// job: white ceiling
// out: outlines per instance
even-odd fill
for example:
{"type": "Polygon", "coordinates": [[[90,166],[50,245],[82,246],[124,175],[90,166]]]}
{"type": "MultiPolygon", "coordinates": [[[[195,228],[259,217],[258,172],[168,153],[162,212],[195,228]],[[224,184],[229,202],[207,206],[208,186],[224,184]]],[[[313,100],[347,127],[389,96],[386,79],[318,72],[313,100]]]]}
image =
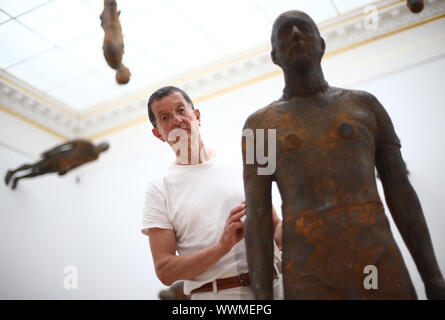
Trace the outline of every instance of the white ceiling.
{"type": "Polygon", "coordinates": [[[292,9],[305,10],[315,21],[319,22],[374,1],[366,0],[223,0],[117,0],[124,39],[125,50],[123,62],[133,74],[128,85],[118,85],[115,80],[115,72],[106,63],[102,53],[103,30],[100,25],[99,16],[103,9],[103,0],[0,0],[0,68],[32,86],[62,102],[74,110],[79,112],[137,89],[146,87],[177,75],[228,57],[253,47],[268,43],[272,24],[275,18],[282,12],[292,9]]]}

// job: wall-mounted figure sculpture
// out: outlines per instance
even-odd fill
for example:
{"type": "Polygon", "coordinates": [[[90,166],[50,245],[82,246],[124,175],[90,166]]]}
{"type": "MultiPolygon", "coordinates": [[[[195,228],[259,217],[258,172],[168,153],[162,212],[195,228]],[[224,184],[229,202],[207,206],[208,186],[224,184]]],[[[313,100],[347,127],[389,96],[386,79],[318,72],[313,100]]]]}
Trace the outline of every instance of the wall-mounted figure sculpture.
{"type": "Polygon", "coordinates": [[[411,12],[415,13],[419,13],[423,10],[424,6],[424,0],[407,0],[407,5],[411,12]]]}
{"type": "Polygon", "coordinates": [[[7,186],[12,178],[12,189],[15,189],[19,180],[25,178],[29,178],[49,173],[54,173],[56,172],[60,175],[64,175],[69,171],[81,165],[98,159],[100,153],[109,149],[108,143],[102,143],[96,146],[87,140],[77,139],[57,146],[41,154],[42,159],[33,164],[25,164],[14,170],[8,170],[8,171],[5,177],[5,182],[7,186]],[[21,176],[13,177],[18,171],[26,171],[27,173],[21,176]]]}
{"type": "Polygon", "coordinates": [[[273,242],[271,186],[274,180],[281,194],[283,219],[282,242],[282,264],[285,299],[413,299],[417,297],[401,253],[394,239],[376,186],[375,167],[380,175],[388,207],[423,279],[428,299],[445,298],[445,284],[434,253],[431,239],[419,200],[407,177],[398,139],[389,116],[377,99],[371,93],[332,87],[325,81],[320,62],[325,51],[325,43],[314,21],[305,12],[289,11],[280,15],[273,24],[271,57],[274,63],[283,69],[285,85],[281,98],[251,115],[246,121],[243,132],[256,132],[256,145],[243,138],[244,180],[247,212],[245,234],[250,280],[256,299],[271,299],[273,275],[273,242]],[[267,150],[267,158],[275,160],[276,168],[272,174],[260,174],[264,162],[261,158],[246,162],[246,153],[262,156],[263,150],[267,150]],[[277,130],[270,136],[269,130],[277,130]],[[256,150],[247,149],[256,146],[256,150]],[[263,132],[260,139],[258,132],[263,132]]]}
{"type": "Polygon", "coordinates": [[[119,19],[120,12],[117,11],[117,4],[115,0],[104,0],[104,9],[100,17],[101,21],[101,25],[105,33],[103,45],[103,50],[104,56],[109,66],[117,71],[116,74],[116,79],[119,84],[124,84],[128,83],[131,74],[128,68],[122,64],[122,59],[124,52],[124,46],[121,25],[119,19]]]}

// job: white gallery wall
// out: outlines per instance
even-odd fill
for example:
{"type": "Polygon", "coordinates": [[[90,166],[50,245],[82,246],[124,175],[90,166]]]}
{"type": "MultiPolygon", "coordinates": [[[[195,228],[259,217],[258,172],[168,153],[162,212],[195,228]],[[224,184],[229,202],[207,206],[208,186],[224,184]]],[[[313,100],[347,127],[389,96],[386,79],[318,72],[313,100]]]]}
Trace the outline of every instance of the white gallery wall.
{"type": "MultiPolygon", "coordinates": [[[[155,140],[149,124],[144,123],[101,137],[98,141],[112,141],[110,152],[134,153],[120,161],[97,167],[92,163],[68,173],[65,177],[50,175],[20,181],[17,190],[13,191],[0,182],[0,299],[157,299],[159,291],[164,288],[155,275],[147,237],[141,234],[140,228],[145,187],[150,180],[160,177],[173,160],[173,154],[167,145],[155,140]],[[67,280],[72,280],[73,270],[77,270],[77,288],[66,288],[67,280]]],[[[360,48],[361,53],[352,51],[324,60],[325,76],[330,85],[369,91],[376,96],[385,107],[392,119],[402,144],[402,152],[410,173],[410,179],[420,198],[441,270],[445,273],[445,237],[441,229],[444,225],[442,183],[445,176],[443,130],[445,93],[443,89],[443,73],[445,69],[445,57],[438,55],[425,55],[388,73],[378,68],[379,64],[395,64],[401,61],[400,55],[413,55],[422,53],[421,49],[407,50],[391,56],[371,46],[360,48]],[[364,61],[362,53],[372,51],[377,58],[364,61]],[[355,70],[347,67],[355,64],[355,70]]],[[[219,150],[220,154],[241,161],[240,137],[243,124],[248,115],[280,97],[283,84],[282,75],[277,75],[199,102],[194,106],[201,111],[202,131],[205,142],[219,150]]],[[[0,173],[3,178],[7,170],[37,159],[20,153],[9,146],[0,145],[0,173]]],[[[423,285],[416,268],[388,213],[395,238],[401,249],[419,297],[425,298],[423,285]]],[[[275,188],[273,201],[280,212],[279,194],[275,188]]],[[[383,47],[392,50],[392,40],[388,37],[383,47]]],[[[431,33],[425,28],[424,33],[416,34],[416,40],[431,33]]],[[[103,153],[99,161],[106,161],[107,153],[103,153]]],[[[433,44],[443,47],[443,40],[433,44]]]]}

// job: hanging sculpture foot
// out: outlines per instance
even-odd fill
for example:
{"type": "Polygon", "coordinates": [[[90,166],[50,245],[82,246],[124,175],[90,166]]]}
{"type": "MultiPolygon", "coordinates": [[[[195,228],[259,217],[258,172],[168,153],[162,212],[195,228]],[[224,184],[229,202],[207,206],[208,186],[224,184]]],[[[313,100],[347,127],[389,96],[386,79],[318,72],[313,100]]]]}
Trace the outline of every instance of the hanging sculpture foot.
{"type": "Polygon", "coordinates": [[[18,178],[14,178],[13,183],[11,188],[14,190],[16,189],[18,182],[19,179],[18,178]]]}
{"type": "Polygon", "coordinates": [[[13,174],[13,171],[12,170],[8,170],[7,174],[6,175],[4,180],[6,185],[8,185],[11,178],[13,174]]]}

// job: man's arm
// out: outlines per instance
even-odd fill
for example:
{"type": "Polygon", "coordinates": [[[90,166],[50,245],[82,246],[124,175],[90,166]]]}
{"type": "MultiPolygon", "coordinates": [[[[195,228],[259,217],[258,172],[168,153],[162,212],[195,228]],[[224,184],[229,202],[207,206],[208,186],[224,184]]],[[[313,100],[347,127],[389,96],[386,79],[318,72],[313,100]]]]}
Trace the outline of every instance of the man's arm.
{"type": "Polygon", "coordinates": [[[404,162],[401,155],[399,142],[390,119],[384,108],[380,104],[374,97],[370,97],[371,101],[374,105],[378,125],[376,156],[376,166],[381,179],[387,204],[396,225],[414,260],[425,285],[426,293],[429,299],[445,298],[445,283],[436,260],[431,239],[419,199],[407,176],[404,162]]]}
{"type": "Polygon", "coordinates": [[[216,262],[231,250],[233,246],[243,238],[243,223],[239,220],[246,214],[245,205],[244,203],[234,208],[231,212],[227,220],[221,237],[218,243],[191,254],[176,255],[176,239],[174,231],[169,229],[153,228],[149,228],[149,240],[156,273],[161,282],[166,285],[170,285],[177,280],[187,280],[192,279],[205,271],[216,262]]]}

